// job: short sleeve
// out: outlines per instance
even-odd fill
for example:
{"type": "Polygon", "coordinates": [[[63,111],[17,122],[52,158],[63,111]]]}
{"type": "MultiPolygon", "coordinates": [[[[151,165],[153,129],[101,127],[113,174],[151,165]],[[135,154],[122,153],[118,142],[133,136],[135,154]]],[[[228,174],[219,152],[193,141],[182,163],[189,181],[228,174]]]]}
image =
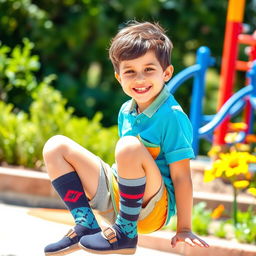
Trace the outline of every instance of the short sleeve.
{"type": "Polygon", "coordinates": [[[124,117],[124,113],[123,112],[127,105],[127,102],[125,102],[121,107],[119,111],[118,118],[118,133],[119,137],[122,137],[122,130],[124,117]]]}
{"type": "Polygon", "coordinates": [[[120,138],[121,136],[122,132],[121,134],[123,119],[123,115],[121,109],[120,110],[118,116],[118,134],[120,138]]]}
{"type": "Polygon", "coordinates": [[[162,147],[165,158],[168,164],[185,159],[190,158],[195,158],[192,146],[193,135],[192,128],[190,121],[187,116],[180,107],[176,109],[172,109],[171,114],[170,112],[170,117],[166,118],[165,124],[163,127],[164,131],[163,132],[163,143],[162,147]]]}

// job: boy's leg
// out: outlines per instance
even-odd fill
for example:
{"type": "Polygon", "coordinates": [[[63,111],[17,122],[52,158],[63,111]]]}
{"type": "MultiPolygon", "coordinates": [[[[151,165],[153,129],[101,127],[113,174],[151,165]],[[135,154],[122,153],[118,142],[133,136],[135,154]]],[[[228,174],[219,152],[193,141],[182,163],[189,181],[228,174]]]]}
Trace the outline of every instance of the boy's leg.
{"type": "Polygon", "coordinates": [[[119,140],[116,149],[116,159],[118,174],[118,182],[120,194],[120,211],[117,217],[115,224],[104,232],[88,236],[82,237],[80,241],[80,245],[83,249],[94,252],[104,251],[104,253],[116,253],[131,254],[135,252],[137,243],[137,223],[141,207],[147,204],[152,197],[159,191],[162,182],[162,178],[159,170],[153,158],[144,146],[136,137],[126,136],[119,140]]]}
{"type": "Polygon", "coordinates": [[[48,140],[44,147],[43,154],[47,170],[54,187],[65,204],[72,214],[74,218],[76,225],[64,238],[57,242],[49,245],[45,249],[46,255],[63,255],[63,253],[68,253],[79,248],[77,245],[81,236],[95,233],[100,231],[100,228],[89,205],[88,200],[93,198],[97,190],[99,177],[99,161],[97,157],[73,141],[66,137],[58,135],[48,140]]]}

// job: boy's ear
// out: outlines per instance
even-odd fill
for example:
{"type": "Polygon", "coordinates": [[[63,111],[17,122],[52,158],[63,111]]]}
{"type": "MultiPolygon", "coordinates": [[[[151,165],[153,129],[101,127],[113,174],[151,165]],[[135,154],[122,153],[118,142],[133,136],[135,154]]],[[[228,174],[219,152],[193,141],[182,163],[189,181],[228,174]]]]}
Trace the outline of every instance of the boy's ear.
{"type": "Polygon", "coordinates": [[[116,71],[115,73],[115,78],[119,81],[117,82],[121,83],[121,79],[118,73],[116,71]]]}
{"type": "Polygon", "coordinates": [[[169,81],[172,76],[174,69],[173,65],[169,65],[164,72],[164,80],[165,82],[169,81]]]}

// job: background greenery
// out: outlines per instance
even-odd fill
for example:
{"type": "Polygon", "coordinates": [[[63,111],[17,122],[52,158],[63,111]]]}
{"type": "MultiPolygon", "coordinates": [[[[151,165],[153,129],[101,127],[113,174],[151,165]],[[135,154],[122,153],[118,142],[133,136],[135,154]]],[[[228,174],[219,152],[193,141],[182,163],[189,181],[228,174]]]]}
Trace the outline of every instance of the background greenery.
{"type": "Polygon", "coordinates": [[[40,63],[37,55],[32,55],[33,44],[27,40],[24,40],[24,46],[16,46],[12,49],[4,45],[0,46],[0,74],[1,72],[0,82],[2,85],[2,95],[7,101],[9,98],[9,92],[16,89],[21,89],[29,95],[32,101],[27,112],[19,109],[12,104],[0,100],[0,164],[19,165],[41,170],[43,166],[42,155],[42,150],[45,143],[49,138],[55,135],[60,134],[67,136],[94,153],[109,163],[113,163],[114,159],[114,150],[117,139],[117,130],[116,126],[106,128],[101,125],[102,114],[97,112],[91,120],[85,117],[78,117],[73,114],[75,108],[67,107],[67,100],[63,98],[60,92],[51,86],[52,82],[56,79],[56,75],[51,75],[44,77],[42,81],[38,81],[35,75],[39,69],[40,63]]]}
{"type": "MultiPolygon", "coordinates": [[[[192,230],[197,234],[201,236],[212,235],[216,237],[223,238],[230,240],[235,240],[241,243],[256,244],[256,238],[255,234],[256,228],[256,220],[255,211],[253,211],[253,207],[249,207],[248,210],[243,212],[239,210],[238,213],[238,223],[236,227],[233,224],[232,219],[228,216],[226,211],[226,217],[213,218],[213,213],[209,208],[208,210],[205,202],[201,202],[193,206],[192,226],[192,230]]],[[[176,231],[177,223],[177,216],[173,216],[169,224],[163,229],[168,230],[176,231]]]]}
{"type": "MultiPolygon", "coordinates": [[[[228,1],[224,0],[128,0],[36,0],[0,0],[0,40],[2,44],[0,62],[0,98],[3,102],[12,104],[11,114],[21,112],[31,118],[31,109],[34,98],[33,93],[42,81],[51,74],[56,74],[55,78],[48,83],[60,92],[67,101],[64,107],[71,107],[74,116],[92,119],[97,111],[102,112],[102,120],[97,122],[105,127],[109,127],[115,124],[120,105],[127,99],[113,76],[113,69],[108,57],[108,49],[110,40],[123,25],[130,19],[157,21],[166,29],[167,33],[174,43],[172,62],[175,67],[175,73],[194,63],[195,53],[199,46],[204,45],[208,46],[216,58],[216,67],[210,70],[208,76],[205,110],[207,114],[215,113],[220,64],[225,27],[227,6],[228,1]]],[[[256,18],[256,4],[254,0],[247,0],[244,21],[250,25],[249,32],[255,30],[256,18]]],[[[177,91],[176,97],[188,114],[189,111],[188,99],[190,98],[191,86],[188,82],[177,91]]],[[[55,132],[62,132],[53,129],[49,136],[55,132]]]]}

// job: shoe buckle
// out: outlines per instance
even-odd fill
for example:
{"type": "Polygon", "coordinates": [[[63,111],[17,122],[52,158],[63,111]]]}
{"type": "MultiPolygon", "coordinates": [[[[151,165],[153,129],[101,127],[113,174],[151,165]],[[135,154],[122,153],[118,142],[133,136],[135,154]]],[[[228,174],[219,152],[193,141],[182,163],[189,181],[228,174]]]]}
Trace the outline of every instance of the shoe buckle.
{"type": "Polygon", "coordinates": [[[110,242],[111,244],[116,242],[117,240],[116,236],[116,232],[113,228],[109,227],[107,227],[103,232],[104,237],[108,240],[109,244],[110,242]]]}
{"type": "Polygon", "coordinates": [[[64,236],[71,238],[72,239],[77,236],[77,235],[74,229],[70,229],[66,235],[64,236]]]}

